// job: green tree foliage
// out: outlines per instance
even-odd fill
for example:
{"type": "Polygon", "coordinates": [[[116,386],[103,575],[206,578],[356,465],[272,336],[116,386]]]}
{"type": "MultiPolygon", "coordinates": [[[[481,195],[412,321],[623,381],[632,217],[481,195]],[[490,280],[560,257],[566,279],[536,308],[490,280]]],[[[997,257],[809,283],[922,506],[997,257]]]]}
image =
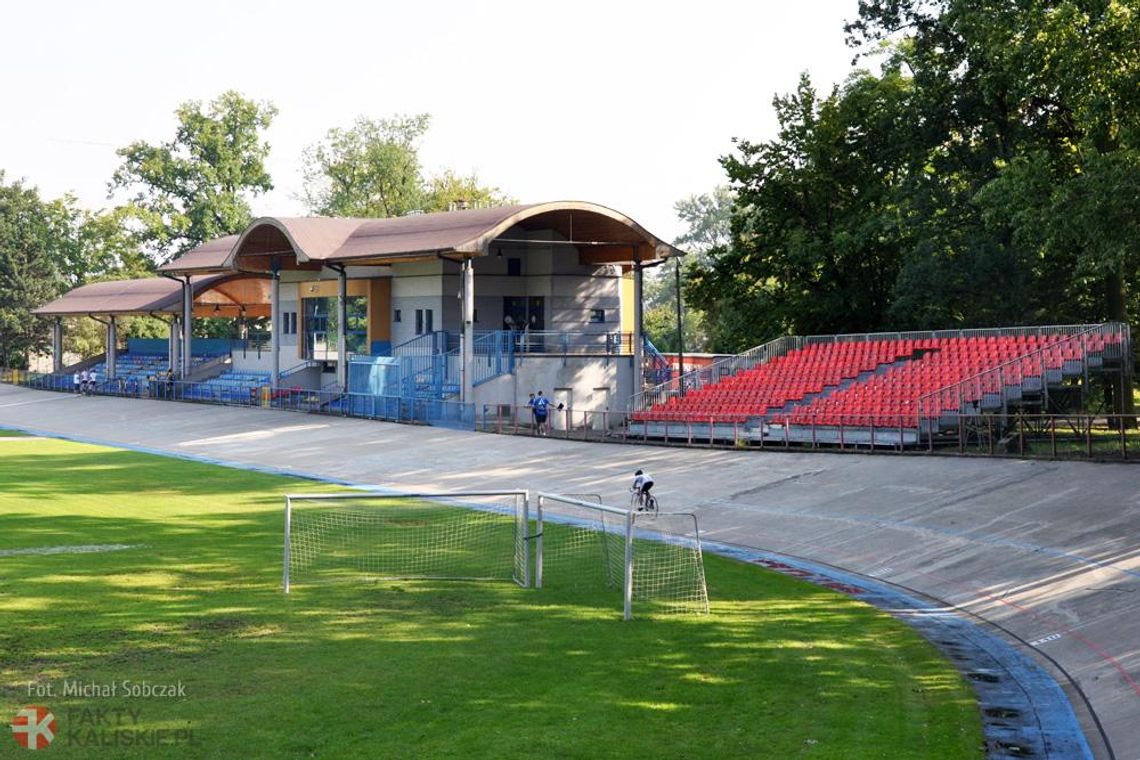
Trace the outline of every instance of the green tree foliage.
{"type": "Polygon", "coordinates": [[[691,282],[690,297],[708,311],[717,348],[741,349],[786,332],[831,332],[1129,319],[1140,309],[1140,178],[1140,0],[862,0],[858,18],[848,25],[849,43],[863,55],[885,55],[881,75],[857,74],[827,98],[818,98],[805,80],[795,94],[775,100],[781,131],[768,143],[739,142],[736,154],[723,160],[737,197],[731,244],[717,251],[691,282]]]}
{"type": "Polygon", "coordinates": [[[303,200],[312,212],[318,215],[383,218],[417,212],[447,211],[457,208],[504,204],[514,202],[495,187],[481,186],[476,175],[461,176],[450,170],[426,179],[419,156],[419,144],[429,128],[430,115],[424,114],[375,120],[361,117],[348,129],[332,128],[320,142],[308,147],[303,154],[303,200]]]}
{"type": "Polygon", "coordinates": [[[417,145],[429,127],[430,115],[424,114],[376,120],[359,117],[350,129],[332,128],[323,140],[307,148],[303,155],[304,199],[312,212],[320,215],[358,217],[381,217],[398,216],[422,208],[424,195],[417,145]]]}
{"type": "Polygon", "coordinates": [[[499,188],[482,186],[476,174],[462,176],[449,169],[438,175],[431,177],[427,182],[423,206],[424,212],[445,211],[459,208],[507,205],[518,201],[503,194],[499,188]]]}
{"type": "Polygon", "coordinates": [[[714,250],[709,266],[693,273],[688,288],[689,300],[714,318],[712,342],[720,349],[741,350],[785,332],[807,333],[870,330],[882,325],[889,309],[893,284],[899,270],[903,243],[898,203],[892,191],[907,168],[907,125],[901,118],[910,90],[910,82],[895,71],[879,78],[860,71],[822,99],[805,75],[795,93],[773,100],[780,127],[777,138],[763,143],[737,142],[738,153],[721,161],[733,183],[737,210],[732,220],[732,246],[714,250]]]}
{"type": "MultiPolygon", "coordinates": [[[[644,328],[651,341],[661,350],[671,352],[678,351],[676,316],[676,266],[682,267],[682,290],[690,275],[705,264],[712,251],[726,249],[731,239],[731,217],[733,206],[733,194],[727,186],[717,186],[711,193],[691,195],[674,203],[674,209],[678,217],[686,226],[686,230],[674,240],[674,245],[685,251],[686,257],[678,262],[649,270],[644,282],[643,300],[645,305],[644,328]]],[[[686,299],[683,295],[682,327],[685,352],[705,352],[709,346],[706,314],[686,299]]]]}
{"type": "MultiPolygon", "coordinates": [[[[982,263],[981,274],[996,268],[1015,277],[992,281],[1000,298],[1028,305],[1026,321],[1049,319],[1045,312],[1057,307],[1079,319],[1127,319],[1130,287],[1137,279],[1140,245],[1125,219],[1135,219],[1140,207],[1129,191],[1129,167],[1135,166],[1140,108],[1140,4],[1134,0],[989,2],[876,0],[861,3],[860,19],[848,27],[853,44],[863,45],[902,33],[908,42],[898,48],[898,59],[914,72],[919,113],[931,115],[919,147],[928,152],[940,177],[957,177],[963,186],[953,205],[973,207],[956,252],[985,249],[984,256],[964,256],[966,263],[982,263]],[[1089,302],[1090,286],[1099,292],[1100,306],[1089,302]]],[[[972,321],[988,321],[984,309],[972,321]]],[[[916,265],[930,268],[921,254],[916,265]]]]}
{"type": "Polygon", "coordinates": [[[176,111],[178,126],[173,140],[155,146],[138,140],[117,152],[123,160],[110,182],[111,193],[122,190],[132,194],[125,208],[132,218],[134,230],[149,260],[157,265],[208,240],[242,231],[252,219],[249,198],[274,187],[264,164],[270,148],[263,137],[278,110],[271,104],[254,102],[230,90],[204,106],[198,101],[185,102],[176,111]]]}
{"type": "MultiPolygon", "coordinates": [[[[50,344],[50,319],[31,315],[31,311],[67,291],[90,282],[148,276],[148,264],[124,224],[125,210],[92,212],[78,207],[72,195],[50,201],[41,200],[37,191],[18,182],[6,185],[0,172],[0,357],[0,363],[24,367],[30,354],[46,351],[50,344]]],[[[65,319],[65,351],[87,355],[100,352],[103,346],[103,326],[90,319],[65,319]]],[[[121,337],[157,337],[164,333],[162,324],[150,318],[133,318],[121,321],[121,337]]]]}
{"type": "Polygon", "coordinates": [[[59,242],[68,227],[68,211],[62,203],[42,202],[36,189],[25,187],[20,180],[8,185],[4,180],[4,174],[0,170],[0,366],[26,367],[30,354],[45,350],[50,344],[48,320],[31,315],[32,310],[55,297],[64,287],[58,263],[63,257],[59,242]]]}

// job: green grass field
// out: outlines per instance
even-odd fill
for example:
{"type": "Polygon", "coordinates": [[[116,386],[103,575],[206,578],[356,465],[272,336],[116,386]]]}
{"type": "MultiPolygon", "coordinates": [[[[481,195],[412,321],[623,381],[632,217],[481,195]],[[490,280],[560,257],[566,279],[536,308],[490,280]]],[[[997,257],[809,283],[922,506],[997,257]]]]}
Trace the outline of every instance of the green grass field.
{"type": "MultiPolygon", "coordinates": [[[[61,441],[12,437],[0,444],[0,712],[11,717],[23,704],[45,705],[58,717],[51,757],[566,757],[959,758],[983,756],[979,713],[972,692],[947,661],[908,627],[849,598],[753,566],[707,556],[711,616],[651,616],[622,622],[619,593],[522,589],[509,583],[419,581],[297,586],[289,596],[281,594],[282,494],[324,488],[304,481],[61,441]],[[184,696],[147,698],[121,694],[123,681],[183,685],[184,696]],[[134,548],[100,553],[26,554],[12,550],[90,544],[127,544],[134,548]],[[115,697],[60,695],[68,681],[120,687],[115,697]],[[167,729],[162,746],[121,746],[157,735],[167,729]],[[52,697],[29,691],[29,683],[54,689],[52,697]]],[[[0,737],[0,757],[25,756],[10,734],[0,737]]]]}

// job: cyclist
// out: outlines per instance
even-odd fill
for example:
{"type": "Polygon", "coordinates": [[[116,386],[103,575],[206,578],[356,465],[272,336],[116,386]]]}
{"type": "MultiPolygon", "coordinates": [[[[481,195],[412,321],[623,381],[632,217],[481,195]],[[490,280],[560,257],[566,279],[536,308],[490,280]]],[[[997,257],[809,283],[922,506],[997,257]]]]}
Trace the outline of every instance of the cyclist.
{"type": "Polygon", "coordinates": [[[654,484],[653,477],[639,468],[635,473],[635,478],[631,490],[638,494],[638,511],[642,511],[646,509],[650,491],[654,484]]]}

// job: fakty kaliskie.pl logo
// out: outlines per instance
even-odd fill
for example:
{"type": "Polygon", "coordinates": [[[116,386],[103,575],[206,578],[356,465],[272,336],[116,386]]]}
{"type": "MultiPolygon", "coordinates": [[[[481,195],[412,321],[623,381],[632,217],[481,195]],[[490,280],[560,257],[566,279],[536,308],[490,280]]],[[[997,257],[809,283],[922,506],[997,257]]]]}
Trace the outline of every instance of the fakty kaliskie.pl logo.
{"type": "Polygon", "coordinates": [[[55,716],[48,708],[36,705],[29,705],[20,709],[10,723],[11,729],[16,740],[20,745],[30,750],[46,749],[55,737],[57,725],[55,716]]]}

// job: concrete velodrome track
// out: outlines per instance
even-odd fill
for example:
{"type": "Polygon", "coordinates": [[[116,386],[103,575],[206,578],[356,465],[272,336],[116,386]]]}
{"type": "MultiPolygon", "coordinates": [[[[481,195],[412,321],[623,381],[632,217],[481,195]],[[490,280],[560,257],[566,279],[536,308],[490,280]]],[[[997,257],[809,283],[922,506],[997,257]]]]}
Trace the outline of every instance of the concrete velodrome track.
{"type": "Polygon", "coordinates": [[[1064,688],[1096,757],[1140,760],[1140,465],[741,451],[691,450],[500,436],[282,412],[127,399],[73,396],[0,385],[0,426],[396,488],[448,490],[516,487],[567,493],[599,493],[609,503],[625,506],[633,470],[640,466],[654,474],[663,510],[695,510],[706,539],[758,548],[842,569],[869,583],[881,581],[927,597],[1027,653],[1064,688]]]}

